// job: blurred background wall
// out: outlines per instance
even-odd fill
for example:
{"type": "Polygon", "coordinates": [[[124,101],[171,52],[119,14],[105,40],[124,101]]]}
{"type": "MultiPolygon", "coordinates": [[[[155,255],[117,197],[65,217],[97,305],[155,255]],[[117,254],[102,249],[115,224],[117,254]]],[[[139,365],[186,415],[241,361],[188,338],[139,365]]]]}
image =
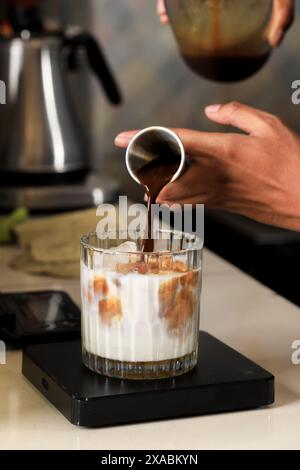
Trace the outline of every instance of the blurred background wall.
{"type": "Polygon", "coordinates": [[[79,24],[93,31],[101,41],[121,85],[124,96],[124,104],[119,108],[112,108],[107,102],[94,79],[90,80],[88,86],[91,90],[91,101],[85,103],[91,116],[89,130],[93,138],[96,165],[121,178],[125,190],[134,196],[138,194],[138,190],[126,174],[122,152],[114,148],[113,141],[116,134],[124,129],[141,128],[153,124],[188,127],[205,130],[215,130],[216,126],[208,122],[203,113],[204,105],[215,102],[224,102],[234,99],[264,109],[281,116],[291,127],[300,132],[299,108],[291,103],[291,84],[293,80],[300,79],[300,62],[299,47],[300,25],[300,6],[298,0],[296,22],[290,31],[283,45],[275,52],[265,68],[254,77],[237,85],[222,85],[209,82],[194,75],[183,63],[177,51],[176,45],[170,28],[160,25],[156,12],[156,0],[48,0],[46,7],[49,13],[63,17],[65,22],[79,24]]]}

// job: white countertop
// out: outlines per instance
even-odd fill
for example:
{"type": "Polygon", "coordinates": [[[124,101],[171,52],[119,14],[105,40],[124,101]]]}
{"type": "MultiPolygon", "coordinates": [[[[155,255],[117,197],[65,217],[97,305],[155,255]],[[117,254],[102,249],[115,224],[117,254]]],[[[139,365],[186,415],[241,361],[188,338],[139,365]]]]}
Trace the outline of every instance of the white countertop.
{"type": "MultiPolygon", "coordinates": [[[[7,364],[0,366],[0,449],[77,449],[81,450],[124,449],[300,449],[300,367],[291,363],[292,342],[300,338],[300,309],[282,298],[216,256],[206,251],[204,261],[204,276],[201,327],[273,373],[276,378],[276,402],[272,407],[250,411],[222,414],[107,428],[91,429],[79,428],[72,425],[36,390],[21,376],[21,351],[8,351],[7,364]]],[[[7,269],[7,263],[16,250],[9,248],[0,248],[0,291],[53,288],[64,289],[79,303],[79,282],[71,280],[66,281],[26,275],[7,269]]]]}

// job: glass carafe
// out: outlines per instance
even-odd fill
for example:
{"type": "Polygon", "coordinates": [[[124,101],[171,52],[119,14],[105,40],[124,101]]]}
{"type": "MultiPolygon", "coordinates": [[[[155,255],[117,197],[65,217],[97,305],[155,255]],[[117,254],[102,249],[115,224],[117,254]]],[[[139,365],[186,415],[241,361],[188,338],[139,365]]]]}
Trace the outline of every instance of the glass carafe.
{"type": "Polygon", "coordinates": [[[273,0],[165,0],[169,18],[183,58],[190,68],[198,74],[209,79],[226,82],[237,81],[247,78],[256,73],[265,63],[270,55],[272,49],[267,37],[272,15],[273,0]]]}

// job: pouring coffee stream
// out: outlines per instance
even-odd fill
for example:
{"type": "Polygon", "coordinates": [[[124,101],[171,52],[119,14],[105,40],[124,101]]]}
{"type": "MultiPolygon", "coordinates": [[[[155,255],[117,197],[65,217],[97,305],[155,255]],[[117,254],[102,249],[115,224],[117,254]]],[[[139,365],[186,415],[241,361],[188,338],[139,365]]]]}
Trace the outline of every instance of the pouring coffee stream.
{"type": "Polygon", "coordinates": [[[221,43],[221,24],[220,11],[220,7],[219,0],[212,0],[212,40],[213,46],[217,51],[220,47],[221,43]]]}
{"type": "Polygon", "coordinates": [[[182,174],[185,168],[185,153],[184,148],[180,140],[176,134],[168,129],[160,127],[151,127],[142,131],[135,136],[130,143],[127,149],[126,158],[127,169],[136,182],[142,185],[148,197],[147,206],[147,232],[142,242],[142,251],[146,253],[154,252],[155,244],[153,230],[153,207],[160,192],[169,182],[174,181],[182,174]]]}
{"type": "Polygon", "coordinates": [[[158,195],[165,185],[169,183],[176,172],[179,162],[175,159],[168,156],[158,156],[157,158],[145,165],[137,172],[137,176],[144,188],[148,197],[147,206],[147,217],[148,221],[147,226],[147,238],[144,237],[142,249],[143,252],[153,252],[154,250],[153,230],[152,229],[153,213],[152,209],[158,195]]]}
{"type": "Polygon", "coordinates": [[[268,51],[263,54],[260,53],[253,56],[244,56],[243,49],[247,49],[247,44],[242,44],[237,48],[226,50],[221,53],[223,48],[222,39],[221,8],[220,0],[211,0],[211,36],[211,54],[200,54],[195,57],[187,55],[184,57],[189,66],[198,73],[209,79],[226,82],[230,82],[242,80],[252,75],[260,69],[268,59],[270,52],[268,51]]]}

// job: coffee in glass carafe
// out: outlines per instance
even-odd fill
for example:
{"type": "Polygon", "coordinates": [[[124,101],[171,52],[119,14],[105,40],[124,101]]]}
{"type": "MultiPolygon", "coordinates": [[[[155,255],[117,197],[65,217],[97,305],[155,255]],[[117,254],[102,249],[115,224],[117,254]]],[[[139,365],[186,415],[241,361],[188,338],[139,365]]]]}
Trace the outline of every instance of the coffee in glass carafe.
{"type": "Polygon", "coordinates": [[[165,0],[168,14],[181,53],[188,66],[199,75],[215,81],[231,82],[245,79],[256,73],[265,63],[270,56],[272,48],[268,40],[268,32],[272,15],[273,0],[165,0]]]}

